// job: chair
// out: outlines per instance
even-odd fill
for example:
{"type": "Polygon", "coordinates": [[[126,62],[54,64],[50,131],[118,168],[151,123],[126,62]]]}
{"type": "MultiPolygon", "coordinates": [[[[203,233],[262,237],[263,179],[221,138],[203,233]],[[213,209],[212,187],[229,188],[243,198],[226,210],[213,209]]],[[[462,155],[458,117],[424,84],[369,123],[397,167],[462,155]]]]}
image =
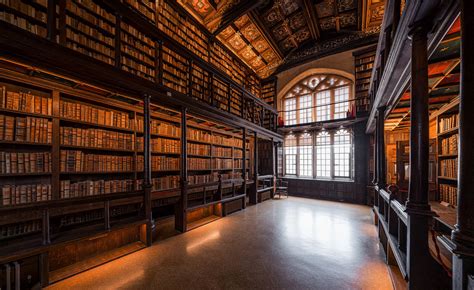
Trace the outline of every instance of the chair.
{"type": "Polygon", "coordinates": [[[279,199],[281,199],[281,194],[286,195],[287,199],[288,197],[288,181],[285,181],[281,179],[277,179],[276,183],[276,187],[274,196],[279,195],[279,199]]]}

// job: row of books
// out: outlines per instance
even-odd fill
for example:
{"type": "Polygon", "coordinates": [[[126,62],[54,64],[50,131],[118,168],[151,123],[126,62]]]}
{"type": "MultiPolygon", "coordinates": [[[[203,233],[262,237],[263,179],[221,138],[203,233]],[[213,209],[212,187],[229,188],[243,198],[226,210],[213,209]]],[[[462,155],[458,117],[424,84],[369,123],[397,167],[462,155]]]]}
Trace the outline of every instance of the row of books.
{"type": "Polygon", "coordinates": [[[95,1],[87,0],[72,0],[70,1],[66,1],[66,10],[70,11],[72,15],[76,15],[78,17],[85,20],[94,25],[113,34],[115,33],[115,26],[113,25],[115,22],[115,16],[111,13],[108,12],[103,8],[95,3],[95,1]],[[94,12],[92,13],[88,11],[94,12]],[[99,17],[95,16],[98,15],[99,17]]]}
{"type": "Polygon", "coordinates": [[[126,56],[122,55],[120,59],[121,59],[122,69],[126,71],[130,72],[144,78],[146,78],[152,81],[154,81],[154,79],[156,71],[154,66],[149,64],[144,64],[140,62],[137,62],[136,60],[126,56]]]}
{"type": "MultiPolygon", "coordinates": [[[[87,36],[82,33],[78,33],[69,27],[66,30],[66,37],[69,41],[84,48],[88,51],[93,50],[93,52],[87,55],[103,60],[97,57],[100,56],[107,60],[110,59],[111,61],[115,54],[115,50],[111,46],[105,45],[103,41],[92,38],[87,36]]],[[[106,63],[113,64],[108,62],[106,63]]]]}
{"type": "Polygon", "coordinates": [[[52,99],[44,96],[36,95],[30,92],[12,91],[8,90],[5,86],[0,86],[0,108],[17,111],[29,113],[48,115],[52,115],[52,99]]]}
{"type": "Polygon", "coordinates": [[[356,66],[355,70],[357,74],[357,72],[367,71],[365,70],[371,70],[373,67],[373,63],[371,62],[369,63],[367,63],[356,66]]]}
{"type": "Polygon", "coordinates": [[[164,190],[172,189],[176,189],[180,187],[180,177],[176,175],[172,176],[167,176],[156,178],[152,178],[151,182],[153,191],[164,190]]]}
{"type": "Polygon", "coordinates": [[[167,153],[180,153],[180,142],[179,140],[175,140],[158,138],[153,138],[155,139],[151,139],[151,148],[152,152],[167,153]]]}
{"type": "Polygon", "coordinates": [[[66,41],[66,46],[71,49],[81,53],[87,56],[94,58],[110,65],[114,65],[115,64],[115,60],[111,57],[102,53],[97,50],[101,48],[100,44],[94,43],[93,42],[93,46],[89,48],[90,47],[84,47],[84,45],[80,43],[74,42],[73,38],[71,38],[72,33],[70,30],[66,30],[66,35],[69,37],[67,43],[66,41]]]}
{"type": "Polygon", "coordinates": [[[458,162],[457,158],[453,159],[439,160],[439,176],[451,178],[457,178],[458,170],[458,162]]]}
{"type": "Polygon", "coordinates": [[[359,66],[366,63],[373,62],[375,61],[375,51],[374,53],[370,55],[366,55],[361,57],[358,57],[355,62],[355,65],[358,66],[359,66]]]}
{"type": "MultiPolygon", "coordinates": [[[[0,20],[7,22],[30,32],[38,35],[45,38],[47,34],[47,30],[45,26],[47,21],[47,14],[31,5],[26,2],[14,0],[0,0],[0,4],[8,7],[12,10],[1,9],[0,16],[0,20]]],[[[36,1],[37,4],[42,5],[45,0],[36,1]]]]}
{"type": "Polygon", "coordinates": [[[177,12],[165,1],[161,1],[157,6],[157,13],[158,17],[157,22],[158,29],[159,29],[171,37],[206,61],[208,60],[207,53],[207,43],[208,41],[205,35],[190,21],[177,12]]]}
{"type": "Polygon", "coordinates": [[[2,194],[3,206],[15,205],[31,203],[36,202],[47,201],[52,199],[52,193],[50,184],[30,184],[24,185],[6,184],[2,186],[2,194]]]}
{"type": "Polygon", "coordinates": [[[46,143],[50,144],[52,140],[52,121],[43,118],[25,117],[15,117],[0,115],[0,140],[10,141],[25,142],[42,143],[46,143]]]}
{"type": "Polygon", "coordinates": [[[442,117],[439,119],[438,132],[441,133],[458,127],[459,121],[459,115],[457,114],[455,114],[448,117],[442,117]]]}
{"type": "Polygon", "coordinates": [[[453,154],[457,154],[458,150],[458,134],[454,134],[446,138],[443,138],[440,143],[441,149],[440,147],[441,151],[440,154],[443,155],[453,154]]]}
{"type": "Polygon", "coordinates": [[[109,46],[109,48],[114,46],[114,38],[108,35],[104,34],[96,28],[88,25],[83,22],[77,18],[74,18],[66,14],[65,20],[68,27],[73,29],[73,30],[81,32],[72,39],[78,42],[81,42],[81,39],[78,37],[81,35],[87,39],[89,38],[93,39],[98,42],[109,46]]]}
{"type": "Polygon", "coordinates": [[[206,158],[188,158],[188,170],[210,170],[211,168],[211,166],[210,159],[206,158]]]}
{"type": "Polygon", "coordinates": [[[96,107],[86,104],[76,102],[66,101],[62,101],[60,104],[60,113],[63,118],[76,120],[102,125],[122,128],[127,129],[132,128],[132,123],[129,114],[124,112],[117,111],[100,107],[96,107]]]}
{"type": "Polygon", "coordinates": [[[440,201],[443,201],[448,203],[454,206],[457,206],[457,187],[451,185],[443,184],[439,184],[439,189],[440,201]]]}
{"type": "Polygon", "coordinates": [[[215,173],[200,175],[192,175],[188,176],[188,181],[190,185],[203,184],[205,183],[216,182],[219,180],[219,176],[217,172],[213,172],[215,173]]]}
{"type": "Polygon", "coordinates": [[[206,156],[210,156],[210,145],[200,144],[192,143],[188,143],[187,146],[187,153],[191,155],[197,155],[206,156]]]}
{"type": "Polygon", "coordinates": [[[101,148],[115,149],[134,150],[135,136],[129,133],[124,133],[100,129],[90,128],[60,127],[60,139],[61,145],[86,147],[101,148]]]}
{"type": "MultiPolygon", "coordinates": [[[[232,159],[223,159],[216,158],[212,159],[212,168],[215,169],[232,169],[234,163],[232,159]]],[[[234,160],[237,161],[239,160],[234,160]]],[[[235,167],[238,168],[240,167],[235,167]]]]}
{"type": "MultiPolygon", "coordinates": [[[[162,120],[151,119],[150,129],[150,133],[156,135],[160,135],[179,138],[181,133],[181,130],[179,126],[161,121],[162,120]]],[[[144,124],[143,117],[137,117],[137,131],[142,132],[144,131],[144,124]]]]}
{"type": "Polygon", "coordinates": [[[0,174],[17,174],[40,173],[51,173],[51,152],[0,152],[0,174]]]}
{"type": "Polygon", "coordinates": [[[32,221],[31,221],[20,223],[5,225],[0,226],[0,240],[13,237],[27,234],[41,231],[41,221],[39,220],[34,220],[32,221]]]}
{"type": "Polygon", "coordinates": [[[146,17],[153,22],[155,22],[155,13],[156,5],[155,1],[145,0],[126,0],[125,3],[136,9],[140,13],[146,17]]]}
{"type": "Polygon", "coordinates": [[[81,181],[73,182],[69,180],[61,180],[60,189],[60,198],[64,199],[69,198],[75,198],[80,197],[100,195],[107,194],[125,192],[130,192],[135,190],[135,184],[134,180],[128,179],[124,179],[120,180],[85,180],[81,181]]]}
{"type": "MultiPolygon", "coordinates": [[[[157,171],[175,171],[180,169],[180,158],[164,156],[152,156],[151,161],[151,170],[156,172],[157,171]]],[[[137,170],[139,171],[143,171],[144,169],[144,157],[142,156],[137,156],[137,170]]]]}
{"type": "Polygon", "coordinates": [[[188,128],[187,133],[187,138],[190,140],[206,142],[211,142],[211,136],[212,136],[210,132],[196,129],[192,128],[188,128]]]}
{"type": "Polygon", "coordinates": [[[233,154],[232,153],[232,148],[224,147],[219,147],[213,146],[212,149],[212,156],[217,157],[227,157],[231,158],[233,154]]]}
{"type": "Polygon", "coordinates": [[[96,221],[105,219],[104,218],[104,210],[98,209],[94,210],[90,210],[90,211],[71,214],[65,215],[60,217],[59,227],[61,228],[74,225],[96,221]]]}
{"type": "Polygon", "coordinates": [[[75,150],[61,150],[60,163],[61,172],[86,172],[84,173],[93,172],[128,172],[134,170],[133,166],[134,156],[120,156],[97,154],[90,154],[75,150]]]}

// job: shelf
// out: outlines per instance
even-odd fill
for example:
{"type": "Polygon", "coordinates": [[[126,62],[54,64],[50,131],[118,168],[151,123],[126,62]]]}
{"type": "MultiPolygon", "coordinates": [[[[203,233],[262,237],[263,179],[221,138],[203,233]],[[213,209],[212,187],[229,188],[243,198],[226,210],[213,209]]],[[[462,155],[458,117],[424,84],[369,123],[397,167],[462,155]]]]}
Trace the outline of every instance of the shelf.
{"type": "Polygon", "coordinates": [[[78,149],[85,150],[102,151],[117,152],[132,153],[136,152],[134,150],[124,149],[105,148],[97,147],[78,146],[74,145],[60,145],[61,148],[68,149],[78,149]]]}
{"type": "Polygon", "coordinates": [[[458,128],[457,127],[452,129],[451,129],[438,133],[438,137],[440,137],[454,134],[458,132],[458,128]]]}
{"type": "Polygon", "coordinates": [[[187,154],[187,157],[202,158],[213,158],[209,155],[199,155],[191,154],[187,154]]]}
{"type": "Polygon", "coordinates": [[[93,175],[110,174],[131,174],[137,172],[135,171],[106,171],[102,172],[60,172],[61,175],[93,175]]]}
{"type": "Polygon", "coordinates": [[[1,139],[0,144],[11,145],[18,145],[33,146],[50,147],[53,145],[49,143],[38,143],[34,142],[18,141],[12,141],[2,140],[1,139]]]}
{"type": "Polygon", "coordinates": [[[456,223],[457,216],[457,212],[455,208],[444,206],[439,203],[439,202],[434,201],[430,203],[431,208],[438,216],[434,218],[439,221],[446,226],[452,230],[454,230],[454,226],[456,223]]]}
{"type": "Polygon", "coordinates": [[[18,115],[28,116],[41,118],[52,119],[53,117],[54,116],[36,113],[32,113],[21,111],[12,110],[10,109],[0,108],[0,113],[6,113],[18,115]]]}
{"type": "Polygon", "coordinates": [[[49,272],[50,283],[54,283],[74,275],[85,271],[90,269],[101,265],[129,254],[145,248],[143,242],[138,241],[106,252],[86,259],[82,261],[76,263],[59,269],[54,271],[49,272]]]}
{"type": "Polygon", "coordinates": [[[134,133],[134,130],[125,128],[111,126],[107,125],[103,125],[90,122],[72,119],[65,118],[61,118],[60,121],[64,123],[73,124],[85,125],[90,126],[96,128],[102,128],[111,130],[115,131],[119,131],[129,133],[134,133]]]}
{"type": "Polygon", "coordinates": [[[25,177],[32,176],[45,176],[53,174],[50,172],[38,172],[36,173],[22,173],[6,174],[0,174],[0,177],[22,177],[27,176],[25,177]]]}
{"type": "Polygon", "coordinates": [[[457,182],[457,178],[448,177],[442,176],[438,176],[438,179],[448,180],[450,181],[457,182]]]}
{"type": "Polygon", "coordinates": [[[458,156],[458,154],[445,154],[441,155],[438,155],[438,158],[442,159],[449,158],[457,158],[458,156]]]}

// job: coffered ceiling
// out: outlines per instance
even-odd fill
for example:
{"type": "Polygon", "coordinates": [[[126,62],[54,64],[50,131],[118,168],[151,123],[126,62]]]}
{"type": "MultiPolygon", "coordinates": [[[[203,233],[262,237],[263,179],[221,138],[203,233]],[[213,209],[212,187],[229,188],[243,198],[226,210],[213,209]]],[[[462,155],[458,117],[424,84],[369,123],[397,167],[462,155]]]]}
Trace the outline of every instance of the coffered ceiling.
{"type": "Polygon", "coordinates": [[[383,15],[384,7],[384,0],[177,0],[182,6],[258,74],[264,78],[281,68],[295,65],[309,59],[313,59],[323,54],[343,48],[370,38],[372,43],[376,40],[383,15]]]}

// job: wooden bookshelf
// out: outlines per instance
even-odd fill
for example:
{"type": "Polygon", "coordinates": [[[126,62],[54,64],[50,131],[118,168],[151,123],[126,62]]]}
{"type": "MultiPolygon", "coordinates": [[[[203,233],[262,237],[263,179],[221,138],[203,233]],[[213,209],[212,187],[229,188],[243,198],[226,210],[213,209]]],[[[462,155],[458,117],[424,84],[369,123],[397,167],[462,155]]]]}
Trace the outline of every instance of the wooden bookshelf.
{"type": "Polygon", "coordinates": [[[361,114],[365,114],[369,111],[370,107],[370,101],[368,93],[372,71],[375,59],[376,47],[370,47],[353,53],[355,64],[355,95],[356,113],[361,114]]]}
{"type": "MultiPolygon", "coordinates": [[[[58,81],[56,89],[51,81],[47,81],[27,75],[10,79],[3,71],[0,83],[0,142],[3,147],[0,157],[0,211],[4,217],[0,222],[0,253],[9,261],[32,255],[39,259],[36,253],[50,253],[50,259],[37,264],[51,263],[45,270],[50,274],[50,282],[70,276],[95,263],[99,257],[115,256],[115,252],[133,245],[144,246],[145,240],[140,233],[145,225],[143,214],[144,182],[144,117],[143,104],[131,97],[124,103],[125,95],[115,99],[110,92],[99,93],[97,88],[93,92],[73,87],[67,88],[58,81]],[[73,253],[65,252],[65,260],[60,263],[52,260],[65,243],[74,243],[107,233],[108,238],[99,238],[106,247],[90,255],[86,255],[84,260],[73,258],[73,253]],[[122,233],[129,235],[126,241],[119,237],[122,233]]],[[[172,206],[178,201],[177,197],[184,192],[193,208],[199,207],[204,198],[206,202],[219,203],[242,196],[243,180],[243,139],[239,128],[234,128],[189,115],[187,149],[189,184],[195,187],[183,192],[181,162],[182,154],[180,113],[154,105],[150,115],[151,191],[152,207],[172,206]],[[194,160],[199,163],[195,168],[191,164],[194,160]]],[[[245,176],[248,180],[252,160],[247,152],[245,176]]]]}
{"type": "Polygon", "coordinates": [[[459,115],[459,106],[456,105],[448,110],[438,115],[436,119],[437,123],[438,163],[438,200],[442,205],[455,208],[457,205],[457,193],[458,151],[459,133],[458,135],[459,115]]]}
{"type": "MultiPolygon", "coordinates": [[[[3,8],[0,20],[47,39],[75,51],[72,56],[82,55],[93,60],[99,60],[101,65],[115,72],[114,67],[127,74],[131,74],[155,84],[162,85],[171,92],[189,96],[242,118],[255,106],[268,112],[263,115],[268,119],[257,124],[266,126],[271,130],[275,130],[274,121],[268,117],[277,112],[258,97],[262,95],[262,83],[258,76],[235,55],[217,39],[211,39],[209,32],[172,1],[164,0],[117,1],[75,0],[68,1],[62,0],[55,3],[56,7],[48,7],[49,2],[45,0],[27,1],[19,1],[3,0],[0,4],[3,8]],[[245,108],[245,102],[253,103],[245,108]]],[[[244,118],[250,121],[254,118],[244,118]]]]}

